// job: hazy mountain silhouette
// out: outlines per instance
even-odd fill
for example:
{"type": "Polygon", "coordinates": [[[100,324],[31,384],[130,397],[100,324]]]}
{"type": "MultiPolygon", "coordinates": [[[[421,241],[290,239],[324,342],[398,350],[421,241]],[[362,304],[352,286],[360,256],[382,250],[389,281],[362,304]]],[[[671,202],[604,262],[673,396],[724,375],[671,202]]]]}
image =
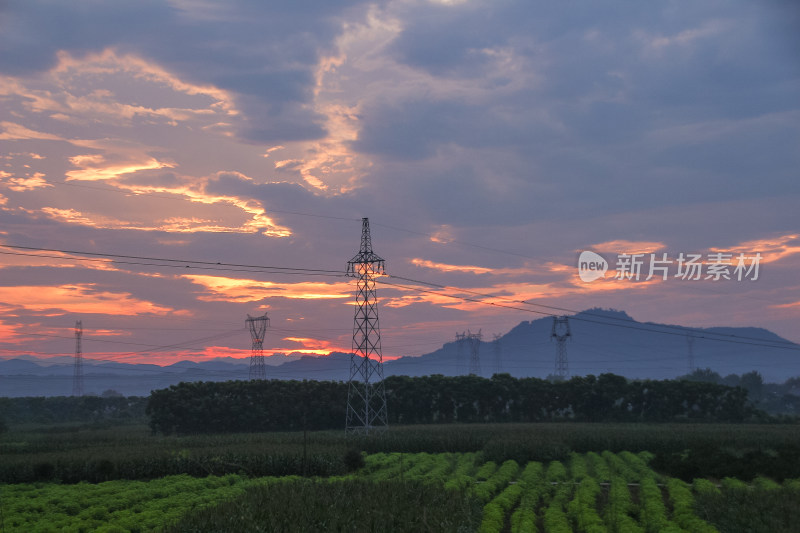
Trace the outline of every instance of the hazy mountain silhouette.
{"type": "MultiPolygon", "coordinates": [[[[722,375],[759,371],[767,382],[782,382],[790,377],[800,375],[800,345],[792,343],[765,329],[748,327],[720,327],[691,329],[681,326],[637,322],[622,310],[590,309],[569,317],[571,338],[566,341],[570,375],[599,374],[609,372],[632,378],[666,379],[689,373],[689,339],[692,335],[695,368],[710,368],[722,375]]],[[[216,381],[248,378],[249,363],[247,359],[224,358],[202,362],[182,361],[169,366],[87,361],[84,366],[84,391],[97,394],[110,388],[126,395],[147,395],[151,391],[184,381],[216,381]]],[[[532,376],[545,377],[554,373],[556,343],[550,340],[553,317],[546,316],[532,321],[523,321],[501,337],[499,371],[518,377],[532,376]]],[[[73,370],[71,358],[66,356],[47,359],[23,356],[12,360],[0,360],[0,396],[71,395],[73,370]]],[[[468,345],[460,351],[456,341],[449,341],[436,351],[417,357],[405,357],[384,363],[385,375],[404,375],[415,376],[433,374],[456,375],[468,373],[470,354],[468,345]]],[[[347,380],[349,373],[349,354],[335,352],[325,357],[306,356],[267,366],[268,378],[296,379],[347,380]]],[[[481,375],[488,377],[496,370],[495,344],[489,339],[479,344],[481,375]]],[[[268,358],[268,362],[275,363],[286,356],[279,355],[268,358]]],[[[475,326],[465,325],[464,329],[477,330],[475,326]]],[[[492,339],[491,332],[484,332],[484,337],[492,339]]]]}

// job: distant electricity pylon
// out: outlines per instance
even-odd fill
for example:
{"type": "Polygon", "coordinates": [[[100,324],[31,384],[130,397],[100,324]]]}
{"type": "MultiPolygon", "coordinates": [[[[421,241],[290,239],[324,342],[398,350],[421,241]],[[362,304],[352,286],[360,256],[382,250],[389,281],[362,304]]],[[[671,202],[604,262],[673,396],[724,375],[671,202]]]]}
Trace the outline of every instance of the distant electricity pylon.
{"type": "Polygon", "coordinates": [[[384,260],[373,252],[368,218],[362,218],[362,230],[360,250],[347,264],[347,276],[357,278],[356,300],[348,392],[346,419],[346,433],[357,433],[368,434],[373,431],[382,431],[388,427],[388,416],[383,376],[382,355],[375,282],[375,276],[384,274],[384,260]]]}
{"type": "Polygon", "coordinates": [[[691,332],[687,334],[688,356],[688,370],[689,374],[694,373],[695,369],[694,347],[695,335],[691,332]]]}
{"type": "Polygon", "coordinates": [[[252,349],[250,362],[249,375],[250,380],[266,380],[266,368],[263,350],[263,343],[267,327],[269,324],[269,319],[266,312],[263,316],[253,317],[248,314],[248,318],[246,320],[246,324],[250,332],[252,341],[252,349]]]}
{"type": "Polygon", "coordinates": [[[498,374],[502,372],[502,353],[501,334],[494,334],[493,347],[494,361],[493,370],[493,374],[498,374]]]}
{"type": "Polygon", "coordinates": [[[479,376],[481,375],[481,368],[479,355],[480,345],[482,338],[481,331],[473,335],[468,329],[466,337],[470,348],[470,362],[469,373],[470,375],[479,376]]]}
{"type": "Polygon", "coordinates": [[[76,344],[74,360],[73,390],[71,395],[78,397],[83,396],[84,392],[83,379],[83,368],[82,347],[81,343],[82,335],[82,320],[77,320],[75,327],[75,334],[76,344]]]}
{"type": "Polygon", "coordinates": [[[551,340],[555,339],[557,342],[556,348],[555,369],[555,376],[563,379],[567,378],[569,374],[566,345],[567,340],[571,335],[568,319],[566,316],[554,317],[551,333],[551,340]]]}
{"type": "Polygon", "coordinates": [[[457,351],[457,374],[459,375],[463,374],[466,366],[464,362],[464,356],[466,341],[466,332],[460,333],[455,333],[455,339],[457,351]]]}

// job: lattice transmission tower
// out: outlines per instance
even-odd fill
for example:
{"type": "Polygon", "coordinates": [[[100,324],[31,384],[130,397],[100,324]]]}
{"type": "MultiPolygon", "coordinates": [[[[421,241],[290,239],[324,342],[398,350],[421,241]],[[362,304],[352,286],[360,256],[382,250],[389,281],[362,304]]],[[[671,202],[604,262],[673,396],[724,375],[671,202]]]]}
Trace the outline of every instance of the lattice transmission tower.
{"type": "Polygon", "coordinates": [[[466,344],[466,331],[461,333],[456,333],[455,338],[457,353],[457,362],[456,367],[457,371],[457,375],[462,375],[466,367],[464,359],[464,355],[466,344]]]}
{"type": "Polygon", "coordinates": [[[84,394],[83,371],[82,342],[82,335],[83,331],[82,326],[82,320],[77,320],[75,327],[75,335],[76,343],[74,359],[74,364],[73,385],[72,396],[80,397],[84,394]]]}
{"type": "Polygon", "coordinates": [[[493,344],[492,342],[494,359],[493,362],[493,374],[498,374],[502,372],[502,353],[501,334],[494,334],[493,337],[493,344]]]}
{"type": "Polygon", "coordinates": [[[475,376],[481,376],[481,368],[479,355],[480,345],[482,338],[481,331],[473,335],[468,329],[466,336],[466,338],[470,348],[470,361],[469,374],[475,376]]]}
{"type": "Polygon", "coordinates": [[[388,426],[388,416],[383,376],[382,354],[375,281],[375,277],[384,274],[384,260],[373,252],[368,218],[362,218],[362,232],[359,252],[347,264],[347,276],[357,278],[356,302],[355,309],[346,419],[346,433],[367,433],[385,430],[388,426]]]}
{"type": "Polygon", "coordinates": [[[253,317],[248,314],[248,318],[246,320],[246,324],[251,334],[252,348],[249,371],[249,380],[266,380],[266,368],[263,350],[263,343],[265,336],[266,330],[269,324],[269,319],[266,312],[263,316],[253,317]]]}
{"type": "Polygon", "coordinates": [[[554,317],[551,333],[551,340],[555,339],[557,343],[556,347],[555,370],[555,376],[565,379],[569,376],[568,362],[567,357],[566,342],[571,336],[570,328],[567,316],[554,317]]]}

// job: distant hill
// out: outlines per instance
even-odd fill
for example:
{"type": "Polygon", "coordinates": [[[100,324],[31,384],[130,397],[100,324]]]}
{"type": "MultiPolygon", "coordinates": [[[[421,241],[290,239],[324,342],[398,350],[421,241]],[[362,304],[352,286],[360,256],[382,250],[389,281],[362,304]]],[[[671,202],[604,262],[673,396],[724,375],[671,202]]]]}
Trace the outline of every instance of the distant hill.
{"type": "MultiPolygon", "coordinates": [[[[613,373],[632,378],[668,379],[689,373],[689,336],[695,337],[692,346],[695,367],[712,369],[723,375],[759,371],[767,381],[782,382],[789,377],[800,375],[800,345],[792,343],[765,329],[748,327],[720,327],[691,329],[681,326],[638,322],[622,310],[590,309],[569,317],[571,337],[566,343],[570,375],[613,373]]],[[[499,339],[499,370],[517,377],[530,376],[544,377],[555,372],[556,343],[550,340],[553,321],[551,316],[522,322],[499,339]]],[[[399,359],[386,364],[386,374],[423,375],[436,373],[453,375],[468,372],[470,353],[466,346],[460,358],[456,342],[449,342],[436,351],[419,357],[399,359]]],[[[494,342],[480,342],[479,352],[482,374],[489,377],[496,369],[494,342]]],[[[484,332],[484,338],[491,337],[484,332]]]]}
{"type": "MultiPolygon", "coordinates": [[[[621,310],[590,309],[569,317],[571,337],[566,343],[570,375],[613,373],[632,378],[668,379],[688,373],[689,336],[695,337],[692,343],[695,367],[712,369],[722,375],[759,371],[767,382],[782,382],[793,376],[800,376],[800,345],[792,343],[765,329],[748,327],[721,327],[690,329],[680,326],[638,322],[621,310]]],[[[148,395],[151,390],[164,388],[182,381],[218,381],[248,378],[249,360],[229,359],[198,362],[184,361],[168,366],[106,362],[85,364],[84,391],[96,394],[112,389],[125,395],[148,395]]],[[[488,377],[498,370],[519,377],[531,376],[544,377],[554,373],[555,343],[551,341],[552,316],[530,321],[523,321],[500,338],[498,353],[494,342],[484,341],[479,344],[481,374],[488,377]]],[[[16,359],[0,360],[0,396],[50,396],[71,394],[73,370],[69,356],[45,360],[25,356],[16,359]]],[[[384,363],[384,374],[417,376],[433,374],[456,375],[468,373],[470,353],[466,345],[461,351],[453,340],[432,353],[416,357],[405,357],[384,363]]],[[[290,379],[347,380],[349,373],[349,354],[335,352],[325,357],[305,356],[275,364],[285,356],[274,356],[266,373],[272,378],[290,379]]],[[[491,338],[490,332],[484,332],[484,338],[491,338]]]]}

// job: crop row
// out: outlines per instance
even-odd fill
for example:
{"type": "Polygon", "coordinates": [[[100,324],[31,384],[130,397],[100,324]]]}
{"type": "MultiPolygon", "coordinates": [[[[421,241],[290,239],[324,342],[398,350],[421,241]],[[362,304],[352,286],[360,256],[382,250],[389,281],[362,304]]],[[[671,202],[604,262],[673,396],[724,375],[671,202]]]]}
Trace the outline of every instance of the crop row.
{"type": "Polygon", "coordinates": [[[493,461],[482,461],[480,454],[378,454],[368,457],[364,475],[373,480],[410,479],[424,479],[426,473],[435,477],[447,489],[466,489],[485,506],[480,530],[486,533],[505,530],[510,525],[512,531],[533,531],[543,526],[546,531],[581,531],[596,533],[607,531],[641,533],[678,531],[682,528],[705,533],[716,531],[693,512],[690,486],[674,480],[666,494],[658,484],[665,479],[648,466],[653,454],[624,452],[617,454],[606,451],[602,453],[571,454],[567,462],[551,461],[546,465],[532,461],[522,469],[511,459],[499,465],[493,461]],[[671,517],[664,503],[665,496],[673,500],[674,511],[671,517]],[[637,492],[635,505],[630,490],[637,492]]]}
{"type": "MultiPolygon", "coordinates": [[[[705,509],[718,510],[747,501],[757,505],[778,501],[789,510],[800,507],[800,480],[786,480],[781,486],[768,478],[757,478],[748,484],[732,478],[723,479],[720,486],[706,479],[696,479],[692,484],[659,475],[647,465],[651,458],[647,453],[605,452],[570,456],[567,461],[529,462],[522,467],[511,459],[499,464],[484,460],[480,453],[379,453],[364,456],[364,468],[346,475],[313,480],[291,476],[247,479],[235,474],[219,477],[193,478],[182,474],[147,482],[118,480],[91,485],[35,484],[0,485],[0,511],[5,531],[149,531],[185,521],[188,515],[208,507],[208,517],[217,512],[233,517],[244,509],[242,502],[268,498],[263,505],[274,510],[284,492],[326,501],[324,484],[331,484],[331,492],[345,494],[357,487],[368,493],[376,486],[396,494],[399,501],[409,502],[421,494],[441,494],[442,503],[472,514],[477,509],[477,518],[468,520],[471,530],[479,528],[481,533],[512,532],[665,533],[686,531],[709,533],[727,530],[717,524],[718,515],[703,514],[705,509]],[[279,482],[282,488],[268,488],[279,482]]],[[[441,524],[460,528],[444,514],[436,514],[441,524]]],[[[331,523],[347,524],[351,523],[334,518],[331,523]]],[[[280,523],[292,523],[287,514],[280,523]]],[[[375,507],[376,520],[384,519],[375,507]]],[[[280,518],[264,516],[264,520],[276,520],[280,518]]],[[[373,504],[367,497],[363,505],[373,504]]],[[[344,501],[339,508],[348,509],[344,501]]]]}
{"type": "MultiPolygon", "coordinates": [[[[353,449],[371,454],[380,452],[481,453],[483,458],[501,464],[511,458],[522,466],[533,460],[545,464],[558,459],[569,467],[571,453],[598,452],[605,449],[617,454],[624,450],[637,453],[646,449],[657,454],[652,464],[659,472],[689,481],[702,477],[751,479],[764,475],[776,480],[800,477],[800,425],[792,425],[640,424],[600,424],[562,423],[520,424],[496,424],[392,426],[384,434],[365,437],[348,436],[342,431],[283,432],[169,436],[153,435],[147,426],[135,425],[102,429],[70,426],[19,427],[0,435],[0,482],[15,483],[57,481],[64,483],[97,482],[118,479],[150,479],[183,473],[198,476],[243,473],[250,476],[311,475],[328,476],[346,473],[347,469],[342,459],[347,451],[353,449]]],[[[622,474],[587,453],[585,460],[588,475],[601,482],[610,482],[610,477],[619,476],[636,483],[637,469],[622,474]]]]}
{"type": "Polygon", "coordinates": [[[2,504],[2,521],[3,531],[33,533],[41,531],[150,531],[181,518],[191,509],[203,508],[219,501],[233,499],[242,494],[247,486],[264,482],[267,478],[256,481],[243,479],[236,475],[219,477],[193,478],[186,475],[177,475],[147,482],[137,481],[111,481],[98,484],[83,483],[74,485],[48,484],[27,484],[5,485],[0,488],[0,500],[2,504]]]}

